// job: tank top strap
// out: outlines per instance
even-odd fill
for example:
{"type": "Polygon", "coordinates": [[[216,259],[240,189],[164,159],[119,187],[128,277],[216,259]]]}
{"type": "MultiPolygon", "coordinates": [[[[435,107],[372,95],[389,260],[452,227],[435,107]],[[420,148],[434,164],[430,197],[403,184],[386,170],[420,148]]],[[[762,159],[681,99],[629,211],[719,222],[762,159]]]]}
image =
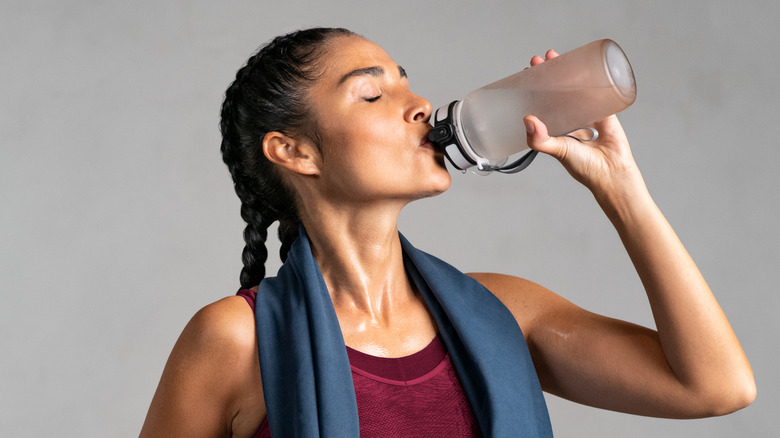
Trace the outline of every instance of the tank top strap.
{"type": "Polygon", "coordinates": [[[256,292],[251,289],[240,289],[236,295],[241,296],[246,300],[253,311],[255,310],[256,296],[256,292]]]}

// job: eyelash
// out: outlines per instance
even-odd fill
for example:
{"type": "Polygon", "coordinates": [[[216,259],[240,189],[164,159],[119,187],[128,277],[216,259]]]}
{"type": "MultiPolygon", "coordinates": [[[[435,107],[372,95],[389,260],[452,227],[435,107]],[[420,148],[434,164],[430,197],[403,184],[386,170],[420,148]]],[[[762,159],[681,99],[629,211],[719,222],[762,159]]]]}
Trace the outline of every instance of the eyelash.
{"type": "Polygon", "coordinates": [[[363,98],[364,101],[371,103],[376,102],[381,96],[382,95],[377,95],[379,96],[363,98]]]}

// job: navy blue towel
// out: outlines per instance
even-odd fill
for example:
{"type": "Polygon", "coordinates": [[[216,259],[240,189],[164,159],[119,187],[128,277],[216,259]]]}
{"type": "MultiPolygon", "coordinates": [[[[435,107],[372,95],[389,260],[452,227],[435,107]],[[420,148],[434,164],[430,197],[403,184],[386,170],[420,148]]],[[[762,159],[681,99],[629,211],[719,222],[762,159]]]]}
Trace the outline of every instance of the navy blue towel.
{"type": "MultiPolygon", "coordinates": [[[[264,279],[259,286],[256,309],[257,335],[264,395],[271,434],[276,437],[359,437],[358,413],[350,367],[343,337],[329,293],[311,249],[305,229],[301,225],[299,237],[292,246],[286,262],[274,277],[264,279]]],[[[520,329],[510,312],[493,294],[476,281],[444,262],[414,247],[400,235],[406,271],[422,296],[437,325],[483,435],[487,437],[553,437],[546,406],[528,349],[520,329]]]]}

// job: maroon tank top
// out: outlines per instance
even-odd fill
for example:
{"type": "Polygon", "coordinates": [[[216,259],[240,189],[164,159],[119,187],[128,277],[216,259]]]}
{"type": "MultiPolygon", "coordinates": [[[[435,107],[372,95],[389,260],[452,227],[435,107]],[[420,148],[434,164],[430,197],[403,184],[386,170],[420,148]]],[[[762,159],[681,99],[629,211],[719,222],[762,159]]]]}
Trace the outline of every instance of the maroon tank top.
{"type": "MultiPolygon", "coordinates": [[[[356,396],[361,437],[451,437],[455,438],[480,436],[479,429],[443,343],[437,335],[429,345],[415,354],[399,358],[384,358],[369,355],[347,347],[356,396]]],[[[257,438],[271,438],[267,417],[253,437],[257,438]]],[[[237,295],[243,296],[254,310],[256,292],[242,289],[237,295]]]]}

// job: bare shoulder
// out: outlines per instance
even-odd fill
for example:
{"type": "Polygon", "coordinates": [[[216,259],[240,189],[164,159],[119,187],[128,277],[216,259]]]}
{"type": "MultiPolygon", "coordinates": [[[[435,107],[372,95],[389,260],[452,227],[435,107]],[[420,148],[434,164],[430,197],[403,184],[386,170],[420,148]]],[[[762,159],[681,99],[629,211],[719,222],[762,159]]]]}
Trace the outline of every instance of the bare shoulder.
{"type": "Polygon", "coordinates": [[[171,356],[180,356],[184,359],[188,366],[194,363],[201,363],[205,369],[214,368],[222,368],[223,372],[217,373],[222,377],[232,377],[232,370],[242,370],[235,366],[243,364],[256,353],[254,315],[244,298],[237,296],[230,296],[222,299],[206,306],[199,310],[191,319],[184,329],[175,346],[171,356]]]}
{"type": "Polygon", "coordinates": [[[243,297],[231,296],[208,305],[198,311],[188,323],[177,341],[169,358],[149,410],[142,434],[151,436],[252,435],[265,415],[265,408],[263,400],[253,312],[243,297]]]}
{"type": "Polygon", "coordinates": [[[256,348],[255,342],[256,338],[254,314],[245,299],[239,296],[229,296],[204,307],[196,313],[185,328],[182,337],[187,341],[192,342],[194,347],[199,350],[213,348],[225,350],[220,353],[228,353],[232,356],[249,353],[256,348]]]}
{"type": "Polygon", "coordinates": [[[494,294],[511,312],[520,326],[526,338],[545,316],[565,308],[574,308],[575,306],[554,292],[532,281],[519,277],[495,273],[468,273],[467,275],[475,279],[494,294]]]}

